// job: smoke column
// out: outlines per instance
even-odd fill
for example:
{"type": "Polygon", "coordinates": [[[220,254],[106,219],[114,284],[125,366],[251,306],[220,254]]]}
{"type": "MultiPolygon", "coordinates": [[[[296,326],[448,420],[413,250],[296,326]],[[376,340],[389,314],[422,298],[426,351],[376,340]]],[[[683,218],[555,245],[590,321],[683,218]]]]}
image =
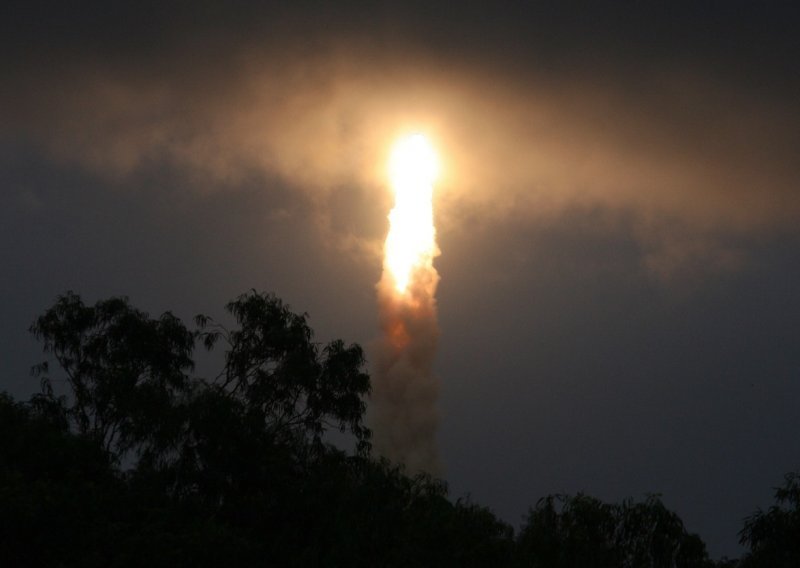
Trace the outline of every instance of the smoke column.
{"type": "Polygon", "coordinates": [[[402,139],[396,144],[390,160],[390,175],[396,203],[389,216],[390,229],[386,239],[382,277],[376,287],[382,335],[375,349],[373,396],[375,446],[378,452],[391,460],[404,463],[410,473],[421,471],[437,473],[440,467],[436,443],[438,420],[437,404],[439,384],[432,371],[439,333],[436,310],[435,293],[439,278],[432,261],[438,253],[433,222],[432,191],[438,168],[435,152],[423,135],[415,134],[402,139]]]}

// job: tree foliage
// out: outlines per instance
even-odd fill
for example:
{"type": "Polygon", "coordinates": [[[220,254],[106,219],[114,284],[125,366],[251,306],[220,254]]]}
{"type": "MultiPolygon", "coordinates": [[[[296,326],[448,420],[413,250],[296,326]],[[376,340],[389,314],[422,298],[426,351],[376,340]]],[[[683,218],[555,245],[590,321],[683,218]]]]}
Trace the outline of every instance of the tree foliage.
{"type": "Polygon", "coordinates": [[[744,526],[740,534],[740,542],[751,550],[741,565],[746,568],[764,567],[783,568],[800,566],[800,471],[785,474],[783,486],[775,488],[775,504],[766,511],[759,510],[745,520],[744,526]]]}
{"type": "Polygon", "coordinates": [[[54,400],[48,361],[36,367],[36,372],[42,375],[43,395],[37,400],[41,407],[48,403],[50,409],[58,409],[60,401],[68,403],[63,416],[81,433],[97,439],[107,451],[118,457],[133,449],[148,456],[164,452],[177,434],[176,409],[189,387],[188,373],[193,367],[194,335],[169,311],[156,320],[132,307],[126,298],[113,298],[98,302],[93,306],[86,306],[77,294],[69,292],[57,299],[56,303],[34,322],[30,330],[43,344],[44,350],[54,356],[69,387],[69,399],[54,400]]]}
{"type": "Polygon", "coordinates": [[[642,502],[624,501],[620,504],[608,504],[594,498],[580,493],[574,496],[564,495],[551,495],[541,499],[531,511],[518,539],[519,555],[524,566],[558,568],[600,568],[611,567],[628,568],[703,568],[711,565],[704,544],[697,536],[688,533],[677,515],[666,508],[657,496],[652,495],[642,502]]]}
{"type": "MultiPolygon", "coordinates": [[[[610,505],[585,494],[546,496],[532,508],[518,535],[488,509],[466,500],[450,500],[445,483],[424,474],[409,476],[401,466],[371,455],[370,432],[363,421],[370,384],[362,348],[339,341],[316,343],[305,314],[297,314],[273,295],[252,291],[227,304],[229,327],[207,316],[197,316],[193,330],[169,312],[154,319],[124,298],[110,298],[88,306],[72,291],[60,297],[30,328],[52,359],[35,367],[42,389],[25,404],[0,396],[0,566],[385,566],[693,568],[712,566],[704,545],[657,496],[610,505]],[[211,376],[196,376],[194,357],[198,347],[216,352],[221,371],[211,376]],[[333,430],[355,443],[351,452],[328,443],[333,430]]],[[[747,519],[740,540],[751,549],[744,562],[721,560],[716,566],[800,566],[800,474],[790,474],[775,496],[778,504],[747,519]]]]}
{"type": "Polygon", "coordinates": [[[346,346],[340,339],[321,347],[312,341],[313,333],[304,315],[295,314],[276,297],[253,292],[242,296],[227,305],[227,310],[234,316],[239,327],[230,331],[206,316],[199,316],[195,319],[201,330],[199,336],[209,350],[221,339],[226,345],[225,366],[216,381],[220,389],[243,404],[245,412],[263,417],[270,435],[281,440],[290,440],[298,436],[319,445],[327,428],[332,427],[355,434],[362,450],[368,447],[370,432],[362,423],[366,405],[364,398],[370,391],[369,377],[362,369],[364,365],[363,350],[357,345],[346,346]]]}
{"type": "Polygon", "coordinates": [[[12,445],[3,475],[5,495],[48,495],[27,472],[60,469],[43,462],[31,467],[20,457],[31,432],[47,432],[59,449],[38,443],[44,462],[65,453],[74,466],[95,467],[91,472],[59,478],[58,493],[75,497],[4,503],[31,520],[28,529],[45,535],[48,517],[77,520],[47,547],[37,548],[13,531],[19,565],[202,565],[361,566],[505,565],[513,553],[512,529],[479,506],[448,500],[445,484],[426,475],[408,477],[402,467],[370,456],[370,432],[363,422],[370,385],[361,348],[338,340],[323,345],[315,342],[305,314],[295,314],[275,296],[252,291],[226,305],[234,325],[229,328],[207,316],[197,316],[194,331],[168,312],[155,319],[132,306],[126,298],[111,298],[88,306],[74,293],[64,294],[30,328],[54,360],[37,366],[43,389],[26,406],[2,399],[18,439],[12,445]],[[221,371],[213,377],[193,377],[195,346],[222,350],[221,371]],[[349,454],[325,442],[331,429],[344,433],[355,442],[355,452],[349,454]]]}

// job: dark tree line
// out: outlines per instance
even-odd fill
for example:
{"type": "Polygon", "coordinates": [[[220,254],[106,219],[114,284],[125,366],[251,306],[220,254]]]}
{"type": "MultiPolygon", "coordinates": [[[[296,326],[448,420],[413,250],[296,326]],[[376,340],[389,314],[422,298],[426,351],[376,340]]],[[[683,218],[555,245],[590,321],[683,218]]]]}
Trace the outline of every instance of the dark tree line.
{"type": "Polygon", "coordinates": [[[654,495],[641,502],[604,503],[587,495],[544,497],[533,507],[518,534],[486,508],[464,500],[450,500],[445,483],[425,475],[410,476],[401,467],[371,455],[370,432],[363,422],[370,385],[361,348],[338,341],[316,344],[305,315],[295,314],[275,296],[251,292],[226,306],[236,324],[230,329],[206,316],[197,316],[193,331],[169,312],[153,319],[121,297],[87,305],[73,292],[60,297],[30,328],[52,360],[36,367],[42,391],[23,404],[0,394],[0,566],[455,566],[624,567],[799,566],[800,477],[788,475],[785,488],[778,490],[776,507],[748,518],[740,537],[751,552],[740,562],[710,562],[702,539],[687,532],[680,519],[654,495]],[[214,378],[194,377],[195,349],[214,349],[223,348],[221,370],[214,378]],[[326,434],[336,430],[353,443],[347,452],[330,444],[326,434]]]}

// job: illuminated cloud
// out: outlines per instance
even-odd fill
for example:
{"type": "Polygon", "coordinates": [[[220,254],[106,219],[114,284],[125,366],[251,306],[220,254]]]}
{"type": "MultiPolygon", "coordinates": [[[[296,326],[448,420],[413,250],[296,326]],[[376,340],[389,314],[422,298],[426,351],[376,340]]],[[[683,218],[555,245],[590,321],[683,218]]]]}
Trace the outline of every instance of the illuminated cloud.
{"type": "MultiPolygon", "coordinates": [[[[35,51],[11,71],[15,87],[5,96],[3,118],[12,137],[21,135],[48,149],[56,159],[76,162],[102,176],[124,176],[152,163],[165,163],[179,170],[198,187],[234,185],[253,173],[280,177],[326,207],[326,194],[348,184],[378,190],[386,186],[382,166],[396,133],[416,127],[430,132],[444,157],[439,196],[444,224],[477,210],[489,218],[522,208],[535,218],[578,204],[679,219],[688,228],[741,231],[791,226],[800,209],[795,187],[800,168],[795,158],[800,114],[792,98],[775,91],[768,97],[723,67],[687,55],[673,61],[657,58],[645,66],[640,54],[623,52],[604,58],[540,38],[510,54],[503,47],[525,31],[515,28],[513,10],[502,19],[506,28],[486,31],[488,49],[479,51],[464,40],[481,15],[469,12],[431,44],[424,27],[410,25],[410,12],[387,7],[362,15],[378,28],[347,21],[355,9],[336,15],[321,9],[311,16],[293,10],[247,14],[254,19],[250,32],[234,37],[226,26],[206,28],[217,14],[207,6],[195,23],[167,28],[166,39],[157,37],[153,47],[131,57],[122,38],[117,50],[93,51],[91,40],[75,41],[74,49],[35,51]]],[[[574,37],[605,52],[617,46],[607,40],[574,37]]],[[[376,230],[355,227],[357,237],[376,239],[376,230]]]]}

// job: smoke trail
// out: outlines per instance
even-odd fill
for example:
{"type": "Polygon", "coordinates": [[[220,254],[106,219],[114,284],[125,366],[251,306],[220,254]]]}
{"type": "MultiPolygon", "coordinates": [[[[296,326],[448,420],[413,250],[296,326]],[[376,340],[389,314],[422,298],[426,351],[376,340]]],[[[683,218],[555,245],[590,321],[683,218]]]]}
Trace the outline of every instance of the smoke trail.
{"type": "Polygon", "coordinates": [[[425,138],[419,134],[400,140],[396,147],[390,164],[392,183],[395,193],[395,206],[389,216],[390,230],[386,240],[383,275],[376,287],[382,336],[376,344],[373,393],[375,443],[377,451],[392,460],[404,463],[410,472],[439,472],[439,463],[436,442],[438,419],[437,403],[439,383],[432,370],[439,333],[436,310],[435,293],[439,278],[432,261],[438,253],[433,222],[432,192],[437,166],[435,154],[425,138]]]}
{"type": "Polygon", "coordinates": [[[435,473],[440,469],[436,440],[439,416],[437,406],[439,383],[432,370],[439,335],[434,294],[439,278],[435,268],[417,271],[406,295],[397,295],[392,277],[386,271],[377,286],[380,324],[383,337],[377,343],[373,391],[373,402],[376,412],[375,429],[375,445],[378,452],[392,460],[404,463],[410,472],[423,471],[435,473]]]}

